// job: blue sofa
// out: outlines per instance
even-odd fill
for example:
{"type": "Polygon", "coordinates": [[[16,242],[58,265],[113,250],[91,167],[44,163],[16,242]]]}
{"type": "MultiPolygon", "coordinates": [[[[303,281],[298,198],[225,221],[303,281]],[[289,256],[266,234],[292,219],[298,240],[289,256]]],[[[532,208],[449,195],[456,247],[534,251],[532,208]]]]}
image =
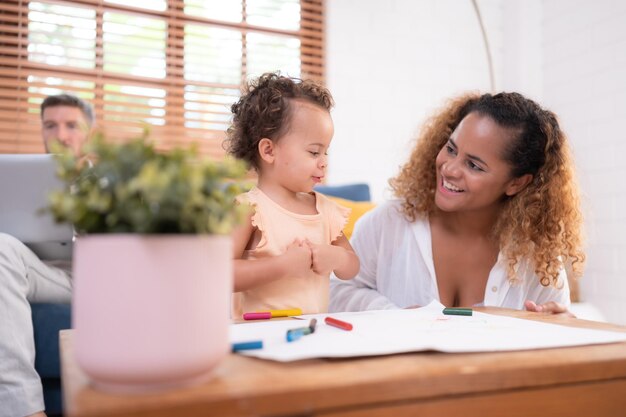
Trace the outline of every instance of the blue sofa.
{"type": "Polygon", "coordinates": [[[371,199],[369,185],[365,183],[354,183],[356,184],[339,185],[335,186],[327,185],[320,185],[315,187],[315,190],[323,194],[354,201],[370,201],[371,199]]]}
{"type": "Polygon", "coordinates": [[[35,367],[42,381],[47,416],[62,415],[62,394],[60,373],[59,330],[71,328],[71,304],[33,303],[31,306],[36,354],[35,361],[35,367]]]}

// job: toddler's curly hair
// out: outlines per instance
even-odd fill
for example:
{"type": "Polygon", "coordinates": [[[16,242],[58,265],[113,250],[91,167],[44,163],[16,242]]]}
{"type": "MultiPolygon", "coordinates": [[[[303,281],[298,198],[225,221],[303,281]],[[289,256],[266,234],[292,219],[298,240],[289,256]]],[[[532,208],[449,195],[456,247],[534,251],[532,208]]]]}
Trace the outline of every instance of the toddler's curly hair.
{"type": "Polygon", "coordinates": [[[511,178],[528,174],[534,175],[531,183],[517,194],[504,200],[504,205],[493,231],[506,260],[509,279],[516,280],[515,267],[522,258],[530,259],[542,285],[559,285],[558,274],[564,264],[571,264],[574,278],[580,276],[585,258],[582,246],[582,219],[578,187],[575,180],[573,164],[566,136],[560,127],[556,115],[518,93],[501,93],[494,95],[467,94],[452,100],[442,109],[425,123],[409,160],[401,169],[399,175],[389,181],[394,193],[403,200],[402,206],[404,214],[410,221],[435,213],[436,167],[435,162],[437,155],[463,118],[472,112],[491,118],[499,125],[510,130],[514,138],[506,148],[504,158],[511,167],[511,178]]]}
{"type": "Polygon", "coordinates": [[[266,138],[276,141],[288,130],[293,107],[292,102],[297,99],[314,104],[328,111],[332,108],[334,103],[330,92],[324,87],[311,80],[303,80],[282,76],[278,73],[266,73],[245,85],[239,100],[232,105],[233,121],[227,132],[227,137],[223,145],[228,153],[247,162],[251,166],[258,171],[259,165],[258,143],[261,139],[266,138]]]}

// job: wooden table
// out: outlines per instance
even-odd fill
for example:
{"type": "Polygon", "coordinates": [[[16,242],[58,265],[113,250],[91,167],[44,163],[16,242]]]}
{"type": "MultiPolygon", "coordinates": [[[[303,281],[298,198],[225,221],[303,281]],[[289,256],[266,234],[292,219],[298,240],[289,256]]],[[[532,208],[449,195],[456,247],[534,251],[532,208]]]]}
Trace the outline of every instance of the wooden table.
{"type": "MultiPolygon", "coordinates": [[[[323,416],[327,417],[406,416],[545,416],[626,416],[626,343],[512,352],[460,354],[424,352],[354,359],[321,359],[284,363],[273,362],[237,355],[230,355],[216,368],[213,379],[203,385],[148,395],[113,395],[93,390],[73,359],[72,330],[61,332],[62,375],[66,416],[323,416]]],[[[626,332],[626,328],[608,324],[502,309],[484,308],[480,311],[568,325],[626,332]]]]}

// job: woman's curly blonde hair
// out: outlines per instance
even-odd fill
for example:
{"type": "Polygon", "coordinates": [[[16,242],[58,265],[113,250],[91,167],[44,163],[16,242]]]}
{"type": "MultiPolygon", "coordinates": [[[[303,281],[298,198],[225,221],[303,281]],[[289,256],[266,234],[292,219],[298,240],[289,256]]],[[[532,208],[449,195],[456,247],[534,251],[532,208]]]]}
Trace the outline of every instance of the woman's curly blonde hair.
{"type": "Polygon", "coordinates": [[[555,114],[542,108],[534,102],[517,93],[502,93],[494,95],[467,94],[452,100],[442,109],[425,123],[409,160],[401,169],[400,173],[389,182],[395,194],[403,200],[402,206],[403,212],[410,221],[432,214],[437,210],[435,205],[436,173],[435,160],[439,152],[464,117],[473,111],[488,117],[501,126],[510,129],[516,137],[507,148],[505,158],[512,168],[512,178],[532,173],[533,179],[529,185],[517,194],[504,200],[503,208],[495,225],[493,233],[507,262],[507,272],[510,280],[516,280],[516,265],[525,258],[530,260],[542,285],[562,286],[558,279],[559,271],[566,265],[570,265],[575,278],[581,275],[585,258],[582,248],[582,217],[579,207],[580,201],[570,152],[565,135],[560,128],[555,114]]]}

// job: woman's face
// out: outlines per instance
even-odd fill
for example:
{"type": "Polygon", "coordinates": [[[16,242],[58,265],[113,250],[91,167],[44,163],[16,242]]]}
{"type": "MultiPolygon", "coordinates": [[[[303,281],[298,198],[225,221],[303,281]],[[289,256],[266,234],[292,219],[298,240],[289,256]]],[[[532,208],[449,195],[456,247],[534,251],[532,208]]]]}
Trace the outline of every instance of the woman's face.
{"type": "Polygon", "coordinates": [[[499,205],[504,195],[513,195],[521,190],[520,179],[511,179],[511,166],[503,159],[505,148],[513,138],[513,132],[500,126],[490,118],[476,113],[470,113],[461,121],[437,156],[436,161],[436,170],[437,184],[435,196],[435,203],[439,209],[448,212],[491,210],[499,205]]]}

